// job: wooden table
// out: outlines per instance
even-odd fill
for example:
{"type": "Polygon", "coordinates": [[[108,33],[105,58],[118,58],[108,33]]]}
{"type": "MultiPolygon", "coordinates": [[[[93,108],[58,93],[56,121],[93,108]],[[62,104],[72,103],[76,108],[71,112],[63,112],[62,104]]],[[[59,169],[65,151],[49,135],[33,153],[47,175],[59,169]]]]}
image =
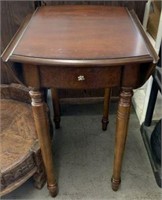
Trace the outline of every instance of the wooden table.
{"type": "Polygon", "coordinates": [[[158,58],[138,20],[134,12],[129,12],[126,8],[118,7],[96,6],[69,6],[68,5],[51,7],[45,6],[37,9],[33,15],[25,21],[8,46],[2,56],[4,62],[12,61],[23,64],[24,77],[26,85],[30,87],[30,94],[32,101],[33,114],[41,148],[47,175],[48,188],[52,196],[56,196],[57,192],[57,186],[54,171],[49,131],[48,120],[41,91],[42,88],[69,88],[73,89],[104,88],[110,88],[120,86],[121,90],[117,114],[116,130],[115,151],[114,164],[112,180],[112,189],[116,191],[120,184],[121,180],[120,176],[124,149],[126,139],[131,102],[131,98],[133,94],[132,90],[141,86],[147,80],[151,73],[158,58]]]}

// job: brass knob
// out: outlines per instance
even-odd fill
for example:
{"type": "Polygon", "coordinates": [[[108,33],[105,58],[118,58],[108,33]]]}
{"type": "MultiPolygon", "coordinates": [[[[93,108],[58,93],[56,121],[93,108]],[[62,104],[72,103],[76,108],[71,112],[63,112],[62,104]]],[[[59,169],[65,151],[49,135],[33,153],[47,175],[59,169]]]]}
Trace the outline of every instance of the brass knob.
{"type": "Polygon", "coordinates": [[[84,81],[85,79],[84,75],[79,75],[78,77],[78,81],[84,81]]]}

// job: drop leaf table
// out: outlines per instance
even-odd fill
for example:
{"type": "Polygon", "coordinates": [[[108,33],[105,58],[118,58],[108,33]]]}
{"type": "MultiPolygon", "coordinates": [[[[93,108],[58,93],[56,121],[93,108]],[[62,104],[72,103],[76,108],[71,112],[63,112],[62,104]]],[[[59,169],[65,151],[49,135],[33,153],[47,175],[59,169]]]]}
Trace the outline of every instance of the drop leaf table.
{"type": "Polygon", "coordinates": [[[115,147],[114,151],[115,153],[112,180],[112,190],[117,191],[121,181],[121,171],[124,149],[126,141],[131,102],[131,98],[133,94],[132,90],[143,85],[151,74],[158,59],[158,57],[144,31],[134,11],[129,11],[123,7],[115,7],[88,5],[61,5],[57,6],[44,6],[37,9],[32,16],[27,18],[14,37],[2,55],[3,62],[11,61],[21,63],[23,68],[25,84],[30,88],[30,93],[34,119],[39,140],[47,176],[47,180],[48,188],[52,196],[56,196],[58,190],[54,170],[47,114],[46,115],[44,100],[41,91],[42,88],[68,88],[72,89],[109,88],[119,86],[121,89],[117,113],[115,147]]]}

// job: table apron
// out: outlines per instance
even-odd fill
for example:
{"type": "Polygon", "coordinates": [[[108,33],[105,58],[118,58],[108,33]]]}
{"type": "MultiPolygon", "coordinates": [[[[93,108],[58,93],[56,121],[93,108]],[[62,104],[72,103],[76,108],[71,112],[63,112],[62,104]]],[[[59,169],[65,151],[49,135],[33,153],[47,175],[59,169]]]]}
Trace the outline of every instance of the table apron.
{"type": "Polygon", "coordinates": [[[80,89],[87,88],[85,89],[112,87],[119,86],[121,81],[122,68],[121,66],[105,67],[85,67],[87,68],[71,67],[65,68],[59,67],[43,66],[39,66],[40,80],[41,84],[40,82],[41,87],[47,87],[64,88],[69,89],[67,88],[74,89],[80,89]]]}

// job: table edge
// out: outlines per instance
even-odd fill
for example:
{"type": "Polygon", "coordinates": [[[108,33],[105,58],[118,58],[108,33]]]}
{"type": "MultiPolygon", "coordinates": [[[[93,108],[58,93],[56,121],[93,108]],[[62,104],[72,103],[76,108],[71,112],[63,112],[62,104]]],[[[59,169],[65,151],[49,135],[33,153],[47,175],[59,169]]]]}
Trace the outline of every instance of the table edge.
{"type": "Polygon", "coordinates": [[[127,11],[130,16],[130,17],[135,24],[135,25],[138,29],[142,36],[145,42],[146,46],[149,51],[149,52],[153,59],[153,63],[157,63],[159,59],[159,58],[156,52],[149,39],[147,36],[147,35],[144,29],[141,24],[141,23],[138,18],[134,10],[129,11],[127,8],[127,11]]]}
{"type": "Polygon", "coordinates": [[[123,65],[131,63],[142,63],[151,62],[154,60],[149,55],[133,57],[116,58],[108,59],[82,59],[84,60],[78,59],[62,59],[44,58],[32,57],[17,55],[11,55],[10,60],[10,61],[17,62],[26,63],[36,65],[48,65],[59,66],[57,65],[64,66],[69,66],[73,67],[82,66],[116,66],[123,65]]]}
{"type": "Polygon", "coordinates": [[[36,13],[38,9],[38,8],[32,13],[34,14],[28,14],[25,18],[23,22],[20,26],[17,31],[14,35],[9,43],[6,47],[2,54],[1,55],[1,59],[4,61],[2,62],[7,62],[13,54],[13,52],[18,44],[18,43],[24,34],[26,30],[29,25],[32,18],[36,13]]]}

